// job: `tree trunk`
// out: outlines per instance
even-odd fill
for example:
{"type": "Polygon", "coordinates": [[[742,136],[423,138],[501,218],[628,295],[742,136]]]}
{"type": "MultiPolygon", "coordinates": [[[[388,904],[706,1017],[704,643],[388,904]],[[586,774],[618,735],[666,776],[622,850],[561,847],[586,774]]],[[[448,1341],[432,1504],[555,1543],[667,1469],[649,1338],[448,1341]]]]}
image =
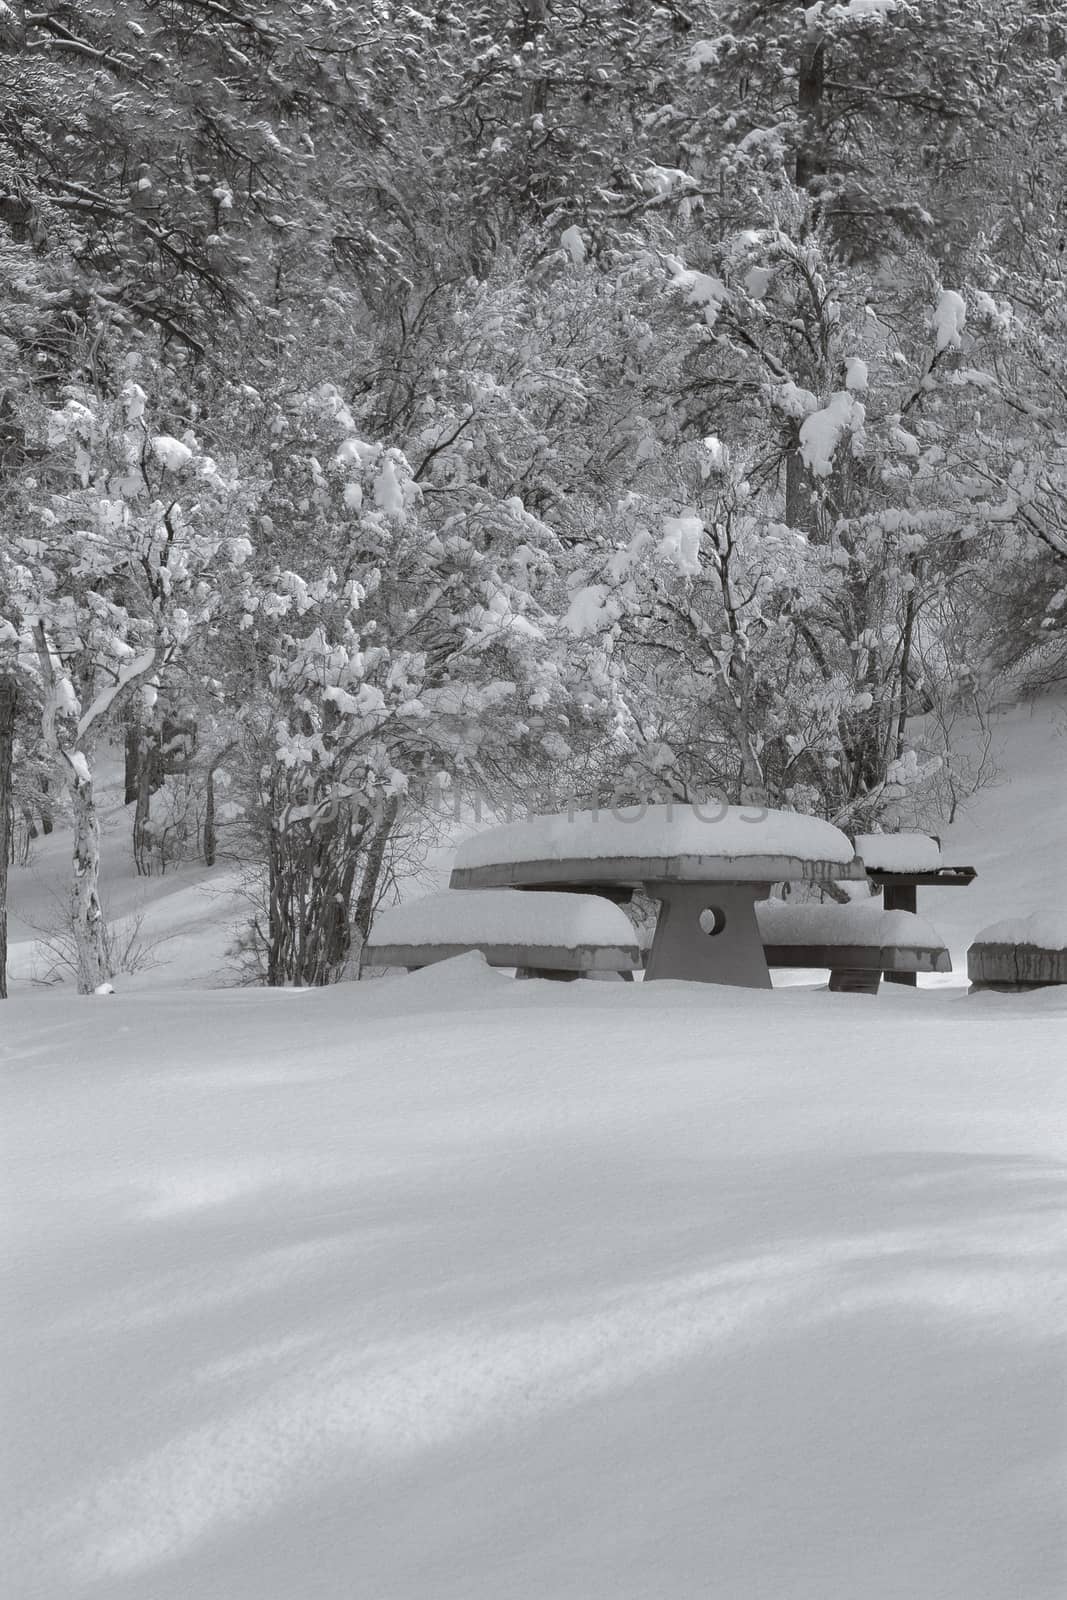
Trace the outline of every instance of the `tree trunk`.
{"type": "Polygon", "coordinates": [[[160,770],[161,762],[159,745],[151,730],[140,729],[139,734],[138,759],[135,796],[136,802],[132,835],[133,855],[138,876],[151,876],[152,866],[150,858],[150,835],[149,831],[151,796],[160,786],[160,770]]]}
{"type": "MultiPolygon", "coordinates": [[[[896,733],[895,755],[898,760],[904,755],[908,714],[908,685],[914,636],[915,614],[915,592],[914,585],[907,595],[899,672],[899,706],[896,733]]],[[[916,566],[913,561],[908,568],[909,573],[915,580],[916,566]]]]}
{"type": "Polygon", "coordinates": [[[799,189],[809,189],[814,178],[825,172],[825,160],[822,145],[822,126],[825,62],[825,40],[817,35],[805,40],[800,57],[798,75],[798,102],[799,122],[795,169],[795,182],[799,189]]]}
{"type": "Polygon", "coordinates": [[[800,530],[810,535],[815,533],[815,518],[809,478],[800,449],[799,439],[795,437],[790,444],[786,458],[786,521],[789,527],[800,530]]]}
{"type": "Polygon", "coordinates": [[[13,822],[12,781],[14,731],[17,691],[15,678],[6,674],[0,677],[0,998],[6,998],[8,864],[10,859],[13,822]]]}
{"type": "Polygon", "coordinates": [[[399,808],[399,798],[393,797],[386,804],[382,818],[373,837],[368,852],[353,918],[353,930],[358,942],[357,954],[361,959],[362,949],[370,930],[386,848],[394,826],[399,808]]]}
{"type": "Polygon", "coordinates": [[[99,826],[95,806],[92,778],[72,772],[71,795],[74,829],[73,877],[71,899],[71,920],[76,949],[79,994],[91,994],[112,976],[107,957],[104,920],[98,892],[99,874],[99,826]]]}
{"type": "Polygon", "coordinates": [[[46,837],[53,832],[54,824],[49,786],[50,780],[46,777],[42,777],[40,785],[39,809],[43,833],[46,837]]]}
{"type": "Polygon", "coordinates": [[[387,801],[376,819],[344,802],[286,827],[284,809],[276,813],[269,846],[269,905],[266,950],[267,983],[276,986],[291,982],[314,987],[334,983],[343,976],[352,952],[353,932],[365,939],[377,892],[385,851],[400,805],[394,797],[387,801]],[[361,866],[360,888],[354,913],[350,915],[353,886],[361,866]]]}
{"type": "Polygon", "coordinates": [[[205,865],[212,867],[216,864],[217,837],[216,830],[215,781],[215,766],[211,765],[208,770],[206,780],[205,810],[203,828],[203,857],[205,865]]]}
{"type": "Polygon", "coordinates": [[[210,867],[216,865],[217,853],[217,826],[215,774],[234,747],[235,742],[231,741],[224,746],[216,750],[210,759],[206,771],[206,783],[205,812],[202,833],[202,852],[205,865],[210,867]]]}
{"type": "Polygon", "coordinates": [[[130,709],[125,731],[124,752],[124,805],[130,805],[138,799],[138,784],[141,761],[141,751],[142,729],[134,711],[130,709]]]}

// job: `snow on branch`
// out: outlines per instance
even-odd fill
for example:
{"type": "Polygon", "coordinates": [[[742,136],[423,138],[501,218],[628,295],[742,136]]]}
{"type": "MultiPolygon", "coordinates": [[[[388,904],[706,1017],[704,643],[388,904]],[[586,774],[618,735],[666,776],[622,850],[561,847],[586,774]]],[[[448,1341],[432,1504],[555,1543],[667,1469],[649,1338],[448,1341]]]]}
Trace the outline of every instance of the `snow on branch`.
{"type": "Polygon", "coordinates": [[[157,652],[154,646],[135,657],[120,670],[114,683],[97,695],[77,724],[77,735],[80,740],[101,717],[105,715],[117,697],[129,686],[148,674],[155,665],[157,652]]]}

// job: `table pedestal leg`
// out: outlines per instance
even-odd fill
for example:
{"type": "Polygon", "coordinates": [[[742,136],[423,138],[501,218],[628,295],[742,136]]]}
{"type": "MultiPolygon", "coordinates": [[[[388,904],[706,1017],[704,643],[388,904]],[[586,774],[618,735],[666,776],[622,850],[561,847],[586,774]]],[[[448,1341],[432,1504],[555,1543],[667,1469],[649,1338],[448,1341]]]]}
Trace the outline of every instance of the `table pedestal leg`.
{"type": "Polygon", "coordinates": [[[680,979],[770,989],[771,981],[755,913],[755,901],[768,898],[771,886],[756,884],[709,884],[647,883],[646,893],[662,902],[646,969],[646,980],[680,979]]]}

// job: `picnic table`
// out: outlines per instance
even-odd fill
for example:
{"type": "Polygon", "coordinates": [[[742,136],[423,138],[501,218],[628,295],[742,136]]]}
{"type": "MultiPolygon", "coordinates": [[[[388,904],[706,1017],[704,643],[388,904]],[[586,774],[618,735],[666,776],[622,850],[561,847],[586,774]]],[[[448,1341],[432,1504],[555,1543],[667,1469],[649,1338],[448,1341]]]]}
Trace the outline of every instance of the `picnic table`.
{"type": "Polygon", "coordinates": [[[769,988],[772,984],[755,911],[755,902],[767,899],[775,882],[803,882],[818,884],[865,878],[865,870],[846,835],[825,820],[792,813],[708,802],[574,811],[502,825],[474,836],[460,844],[449,885],[454,889],[512,888],[598,894],[625,904],[637,890],[659,901],[660,905],[645,980],[672,978],[769,988]]]}
{"type": "MultiPolygon", "coordinates": [[[[884,910],[917,912],[919,886],[967,887],[978,874],[973,866],[949,864],[944,861],[938,836],[907,832],[883,834],[859,834],[854,839],[855,847],[864,863],[869,881],[882,890],[884,910]]],[[[886,973],[886,981],[915,987],[915,973],[886,973]]]]}

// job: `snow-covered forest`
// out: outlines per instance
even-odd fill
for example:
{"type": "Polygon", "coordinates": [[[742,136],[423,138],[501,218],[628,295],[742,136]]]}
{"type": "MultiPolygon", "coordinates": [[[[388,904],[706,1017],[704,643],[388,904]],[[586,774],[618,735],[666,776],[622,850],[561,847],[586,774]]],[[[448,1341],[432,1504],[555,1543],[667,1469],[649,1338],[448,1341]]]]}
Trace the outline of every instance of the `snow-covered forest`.
{"type": "Polygon", "coordinates": [[[0,1337],[4,1596],[35,1600],[1058,1600],[1067,1593],[1064,1529],[1067,922],[1067,0],[391,0],[0,0],[0,1213],[5,1218],[0,1337]]]}
{"type": "Polygon", "coordinates": [[[850,831],[934,824],[953,814],[983,776],[956,739],[1010,681],[1020,693],[1061,681],[1067,652],[1067,302],[1064,85],[1067,10],[1055,0],[847,0],[847,4],[464,2],[425,12],[388,3],[156,0],[71,5],[0,6],[0,806],[10,863],[27,861],[57,821],[74,830],[72,931],[83,992],[110,977],[95,786],[101,760],[123,754],[132,857],[145,877],[184,861],[237,863],[256,887],[242,940],[246,970],[272,984],[325,984],[352,972],[382,890],[423,849],[444,809],[717,795],[825,816],[850,831]]]}

